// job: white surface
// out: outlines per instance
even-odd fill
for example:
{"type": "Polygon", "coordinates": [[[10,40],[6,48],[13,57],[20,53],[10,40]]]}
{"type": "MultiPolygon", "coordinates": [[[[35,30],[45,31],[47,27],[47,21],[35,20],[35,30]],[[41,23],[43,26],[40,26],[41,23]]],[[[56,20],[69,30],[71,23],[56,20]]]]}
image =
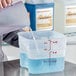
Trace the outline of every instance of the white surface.
{"type": "Polygon", "coordinates": [[[7,45],[9,46],[4,46],[2,47],[3,51],[7,57],[9,59],[7,60],[12,60],[19,59],[19,56],[20,52],[19,48],[18,48],[11,46],[7,45]]]}
{"type": "Polygon", "coordinates": [[[67,44],[70,45],[76,45],[76,33],[67,33],[65,34],[67,39],[67,44]]]}
{"type": "Polygon", "coordinates": [[[65,9],[64,2],[61,0],[53,0],[55,1],[54,12],[54,30],[61,33],[64,33],[65,20],[65,9]]]}
{"type": "Polygon", "coordinates": [[[66,58],[65,56],[66,61],[68,61],[76,64],[76,36],[70,36],[70,34],[68,38],[67,36],[67,40],[68,44],[66,50],[66,58]]]}
{"type": "Polygon", "coordinates": [[[65,58],[67,59],[65,60],[76,64],[76,45],[68,45],[67,48],[66,53],[66,57],[65,58]]]}

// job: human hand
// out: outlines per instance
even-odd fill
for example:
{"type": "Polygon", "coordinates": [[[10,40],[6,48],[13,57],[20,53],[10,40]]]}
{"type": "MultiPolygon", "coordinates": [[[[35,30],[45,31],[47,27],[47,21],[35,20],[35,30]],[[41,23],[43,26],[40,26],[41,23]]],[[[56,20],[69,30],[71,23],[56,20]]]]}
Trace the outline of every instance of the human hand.
{"type": "Polygon", "coordinates": [[[4,8],[8,6],[12,3],[12,0],[0,0],[0,8],[4,8]]]}
{"type": "Polygon", "coordinates": [[[32,30],[28,27],[25,27],[24,26],[23,31],[28,32],[32,30]]]}

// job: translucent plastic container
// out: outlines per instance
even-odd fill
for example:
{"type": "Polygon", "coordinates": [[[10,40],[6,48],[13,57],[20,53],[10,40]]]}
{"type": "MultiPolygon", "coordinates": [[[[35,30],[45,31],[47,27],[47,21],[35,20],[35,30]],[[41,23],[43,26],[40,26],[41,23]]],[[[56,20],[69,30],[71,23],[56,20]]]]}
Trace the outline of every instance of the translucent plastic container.
{"type": "Polygon", "coordinates": [[[64,58],[65,54],[66,42],[65,36],[63,34],[57,33],[58,32],[47,30],[49,31],[36,31],[35,33],[35,31],[31,33],[32,32],[21,32],[17,35],[19,35],[19,45],[21,50],[20,57],[20,66],[26,68],[28,68],[29,72],[30,73],[34,74],[47,73],[56,72],[63,71],[64,69],[64,58]],[[34,39],[33,37],[32,35],[34,35],[34,39]]]}

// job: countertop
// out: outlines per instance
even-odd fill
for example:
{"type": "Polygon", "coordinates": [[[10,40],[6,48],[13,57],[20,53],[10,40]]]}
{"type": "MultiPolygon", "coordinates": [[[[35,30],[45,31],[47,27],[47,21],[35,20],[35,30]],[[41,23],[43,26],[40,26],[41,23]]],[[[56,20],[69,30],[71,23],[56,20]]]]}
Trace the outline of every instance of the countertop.
{"type": "Polygon", "coordinates": [[[47,74],[43,74],[37,75],[29,74],[28,70],[24,68],[21,68],[19,65],[19,60],[15,60],[13,61],[9,61],[1,63],[0,64],[0,76],[76,76],[76,64],[68,63],[70,62],[65,62],[65,68],[63,72],[51,73],[47,74]]]}

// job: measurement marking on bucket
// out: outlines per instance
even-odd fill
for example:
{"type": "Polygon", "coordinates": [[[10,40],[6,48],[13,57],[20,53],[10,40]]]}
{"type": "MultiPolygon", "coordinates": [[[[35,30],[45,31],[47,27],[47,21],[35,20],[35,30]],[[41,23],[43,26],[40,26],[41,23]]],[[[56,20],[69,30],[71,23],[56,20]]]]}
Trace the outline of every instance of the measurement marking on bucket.
{"type": "Polygon", "coordinates": [[[52,50],[52,44],[57,44],[59,42],[57,41],[47,40],[49,41],[43,43],[46,45],[47,45],[49,44],[50,46],[48,49],[46,48],[43,50],[48,51],[52,50]]]}
{"type": "Polygon", "coordinates": [[[49,41],[43,43],[46,45],[50,44],[49,45],[51,46],[47,49],[46,47],[44,50],[44,51],[48,51],[49,53],[49,62],[48,60],[49,63],[49,67],[51,64],[51,60],[50,59],[52,54],[57,54],[57,51],[52,51],[52,44],[57,44],[59,42],[57,41],[47,40],[49,41]]]}
{"type": "Polygon", "coordinates": [[[50,59],[52,54],[57,54],[57,51],[50,51],[49,54],[49,66],[50,66],[52,61],[50,59]]]}

